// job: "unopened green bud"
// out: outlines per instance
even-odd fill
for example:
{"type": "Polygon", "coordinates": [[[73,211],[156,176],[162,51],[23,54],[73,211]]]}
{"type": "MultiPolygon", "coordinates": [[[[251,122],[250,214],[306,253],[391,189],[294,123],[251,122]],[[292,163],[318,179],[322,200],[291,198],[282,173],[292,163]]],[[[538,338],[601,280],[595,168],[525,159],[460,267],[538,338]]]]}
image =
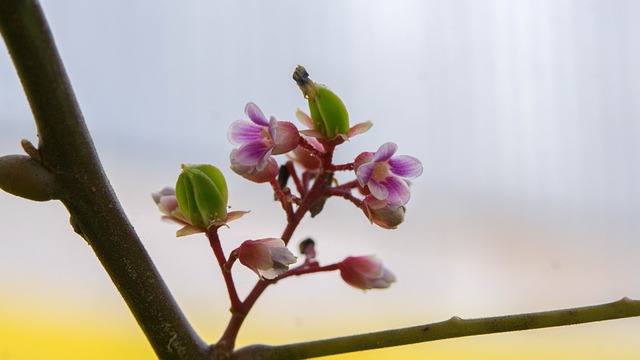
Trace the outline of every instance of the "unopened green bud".
{"type": "Polygon", "coordinates": [[[346,107],[340,98],[333,92],[324,85],[318,84],[311,80],[305,68],[299,65],[294,72],[293,78],[303,93],[308,100],[310,109],[310,115],[313,121],[315,129],[320,132],[327,138],[331,139],[339,135],[346,135],[349,130],[349,119],[346,107]]]}
{"type": "Polygon", "coordinates": [[[220,170],[212,165],[201,164],[199,165],[182,165],[182,171],[176,184],[176,197],[180,211],[192,225],[200,227],[206,228],[215,223],[223,223],[227,215],[227,210],[228,192],[226,182],[224,177],[220,170]]]}

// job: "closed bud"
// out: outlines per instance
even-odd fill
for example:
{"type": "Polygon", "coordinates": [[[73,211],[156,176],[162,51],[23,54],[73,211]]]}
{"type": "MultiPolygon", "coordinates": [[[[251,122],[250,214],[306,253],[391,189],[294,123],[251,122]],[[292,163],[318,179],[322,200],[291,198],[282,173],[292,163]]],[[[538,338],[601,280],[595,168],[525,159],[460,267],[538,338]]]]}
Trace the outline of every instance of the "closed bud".
{"type": "Polygon", "coordinates": [[[350,256],[338,264],[341,276],[345,282],[354,287],[365,290],[376,288],[379,289],[388,288],[391,283],[395,282],[396,278],[388,269],[383,266],[382,261],[374,256],[350,256]]]}
{"type": "Polygon", "coordinates": [[[310,110],[310,114],[315,130],[321,133],[328,139],[332,139],[337,136],[342,135],[346,137],[349,132],[349,117],[346,107],[340,98],[332,91],[324,85],[316,83],[309,78],[306,69],[299,65],[294,72],[293,77],[305,96],[308,100],[310,110]]]}
{"type": "Polygon", "coordinates": [[[287,271],[290,265],[295,263],[297,258],[287,248],[283,240],[278,238],[268,238],[256,240],[245,240],[242,245],[231,253],[238,257],[241,263],[251,269],[259,276],[266,279],[273,279],[287,271]]]}
{"type": "Polygon", "coordinates": [[[224,177],[220,170],[212,165],[201,164],[199,165],[182,165],[182,171],[176,184],[176,197],[180,211],[187,219],[191,225],[207,229],[210,225],[218,223],[223,224],[227,216],[227,208],[228,194],[226,182],[224,177]]]}
{"type": "Polygon", "coordinates": [[[406,210],[405,206],[391,205],[386,201],[377,199],[371,195],[367,195],[364,200],[364,206],[365,213],[372,223],[374,223],[379,226],[386,229],[396,229],[404,220],[406,210]]]}

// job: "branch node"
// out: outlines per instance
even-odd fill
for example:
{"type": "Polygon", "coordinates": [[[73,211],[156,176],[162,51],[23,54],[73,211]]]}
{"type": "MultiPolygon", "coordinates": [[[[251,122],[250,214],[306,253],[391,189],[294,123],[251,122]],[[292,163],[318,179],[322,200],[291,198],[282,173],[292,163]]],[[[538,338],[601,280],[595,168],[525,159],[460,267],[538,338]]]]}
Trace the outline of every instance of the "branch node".
{"type": "Polygon", "coordinates": [[[58,198],[57,193],[56,177],[50,172],[39,162],[30,156],[22,155],[7,155],[0,157],[0,189],[17,196],[31,200],[38,201],[46,201],[58,198]]]}

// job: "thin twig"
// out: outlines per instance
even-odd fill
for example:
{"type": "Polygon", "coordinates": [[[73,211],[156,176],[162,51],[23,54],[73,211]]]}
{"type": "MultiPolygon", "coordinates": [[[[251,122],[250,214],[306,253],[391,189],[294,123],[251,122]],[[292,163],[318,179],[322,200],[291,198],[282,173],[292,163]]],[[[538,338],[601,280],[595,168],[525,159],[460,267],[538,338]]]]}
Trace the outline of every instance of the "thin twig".
{"type": "Polygon", "coordinates": [[[605,304],[559,310],[465,320],[457,317],[441,322],[404,328],[301,343],[274,346],[262,345],[254,345],[239,349],[233,354],[232,359],[237,360],[247,360],[260,359],[265,360],[288,359],[302,359],[403,345],[469,336],[536,329],[564,326],[632,317],[640,316],[640,301],[624,298],[618,301],[605,304]]]}
{"type": "Polygon", "coordinates": [[[225,257],[220,241],[218,233],[218,228],[214,228],[211,230],[206,232],[206,235],[209,240],[210,245],[216,258],[226,285],[231,304],[232,312],[241,307],[242,305],[236,289],[230,269],[231,268],[227,268],[227,260],[225,257]]]}

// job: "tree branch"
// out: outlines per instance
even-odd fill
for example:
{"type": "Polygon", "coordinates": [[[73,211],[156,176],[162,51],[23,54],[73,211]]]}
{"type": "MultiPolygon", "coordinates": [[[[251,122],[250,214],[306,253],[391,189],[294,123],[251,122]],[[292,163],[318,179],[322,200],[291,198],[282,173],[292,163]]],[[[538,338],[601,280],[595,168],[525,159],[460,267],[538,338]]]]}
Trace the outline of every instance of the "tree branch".
{"type": "Polygon", "coordinates": [[[34,193],[13,188],[17,194],[35,200],[57,197],[64,203],[71,215],[74,228],[91,246],[129,307],[157,354],[161,358],[205,358],[209,349],[193,330],[176,303],[125,215],[105,175],[58,53],[48,25],[38,2],[34,0],[1,0],[0,5],[0,30],[10,53],[30,104],[37,125],[39,141],[39,156],[31,156],[32,161],[20,158],[11,158],[3,164],[12,164],[18,160],[21,165],[11,169],[16,172],[37,170],[41,175],[32,175],[33,183],[43,187],[34,193]],[[55,194],[44,193],[49,183],[55,184],[55,194]],[[49,179],[49,175],[42,175],[45,170],[55,179],[49,179]]]}
{"type": "Polygon", "coordinates": [[[232,359],[236,360],[271,359],[302,359],[403,345],[453,338],[487,334],[563,326],[632,317],[640,316],[640,301],[624,298],[615,302],[598,305],[551,311],[465,320],[457,317],[441,322],[411,327],[329,339],[277,346],[259,345],[254,345],[239,349],[233,355],[232,359]]]}

